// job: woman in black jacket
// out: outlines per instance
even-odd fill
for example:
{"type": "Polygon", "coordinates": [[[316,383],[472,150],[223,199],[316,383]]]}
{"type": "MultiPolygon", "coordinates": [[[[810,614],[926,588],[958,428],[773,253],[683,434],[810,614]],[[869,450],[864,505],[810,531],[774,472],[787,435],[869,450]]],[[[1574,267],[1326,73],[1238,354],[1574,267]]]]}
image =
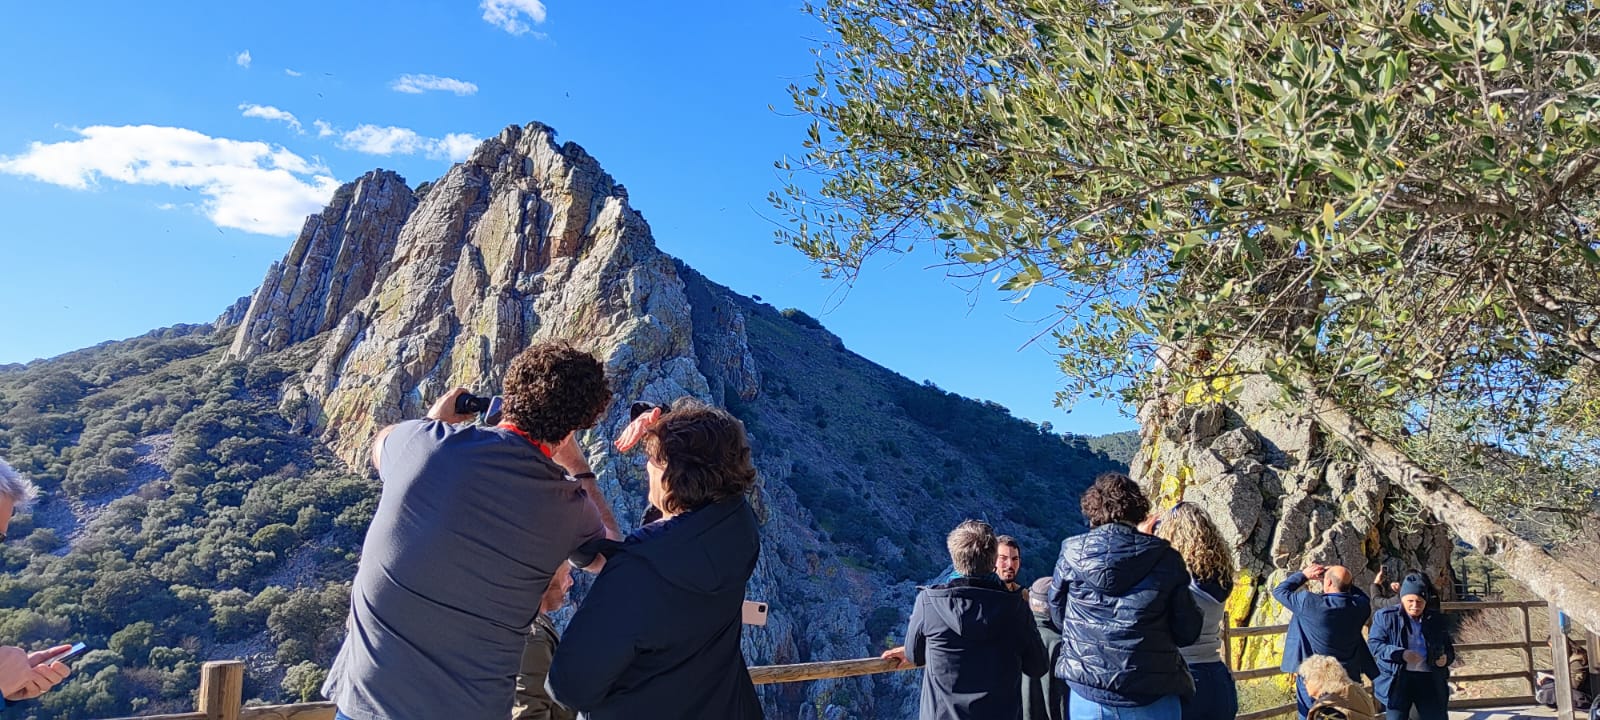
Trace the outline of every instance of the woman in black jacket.
{"type": "Polygon", "coordinates": [[[1071,686],[1070,716],[1075,720],[1109,717],[1158,720],[1178,720],[1181,714],[1180,699],[1194,694],[1195,686],[1180,648],[1195,643],[1201,632],[1204,618],[1189,590],[1190,578],[1182,557],[1164,540],[1138,531],[1135,526],[1147,516],[1151,506],[1136,484],[1123,474],[1109,473],[1100,476],[1080,501],[1090,532],[1064,540],[1050,590],[1051,614],[1062,632],[1063,650],[1054,672],[1071,686]]]}
{"type": "Polygon", "coordinates": [[[546,687],[555,700],[592,720],[723,718],[737,720],[764,717],[740,647],[742,606],[746,584],[755,567],[760,545],[757,521],[746,497],[757,479],[743,425],[729,413],[692,400],[681,400],[643,432],[651,504],[662,511],[662,519],[641,527],[609,554],[604,568],[573,618],[553,659],[546,687]]]}

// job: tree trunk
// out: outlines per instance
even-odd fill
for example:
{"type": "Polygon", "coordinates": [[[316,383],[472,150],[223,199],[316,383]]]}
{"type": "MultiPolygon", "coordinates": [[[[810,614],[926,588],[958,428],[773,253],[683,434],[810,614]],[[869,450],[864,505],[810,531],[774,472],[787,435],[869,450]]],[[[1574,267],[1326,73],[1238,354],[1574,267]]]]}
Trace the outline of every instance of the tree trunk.
{"type": "Polygon", "coordinates": [[[1455,533],[1540,597],[1561,609],[1588,628],[1600,628],[1600,588],[1554,558],[1539,547],[1519,537],[1481,512],[1437,475],[1427,470],[1336,402],[1323,396],[1307,383],[1298,383],[1297,389],[1306,397],[1313,418],[1332,436],[1337,438],[1427,507],[1441,521],[1453,529],[1455,533]]]}

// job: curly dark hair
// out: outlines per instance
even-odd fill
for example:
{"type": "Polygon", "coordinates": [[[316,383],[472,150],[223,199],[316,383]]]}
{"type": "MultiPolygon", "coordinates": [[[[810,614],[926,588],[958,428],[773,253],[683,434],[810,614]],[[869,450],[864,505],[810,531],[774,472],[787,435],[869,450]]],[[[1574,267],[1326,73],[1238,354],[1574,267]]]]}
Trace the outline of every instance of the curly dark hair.
{"type": "Polygon", "coordinates": [[[1091,528],[1115,522],[1138,524],[1150,513],[1151,504],[1137,484],[1124,474],[1111,472],[1100,475],[1089,489],[1081,497],[1081,511],[1091,528]]]}
{"type": "Polygon", "coordinates": [[[558,443],[575,430],[592,427],[610,402],[611,392],[602,364],[590,354],[577,349],[565,341],[551,341],[530,346],[513,359],[507,370],[503,385],[505,419],[534,438],[551,444],[558,443]]]}
{"type": "Polygon", "coordinates": [[[727,412],[691,398],[677,400],[645,434],[642,440],[646,453],[656,464],[665,466],[664,484],[666,492],[663,510],[676,514],[696,510],[727,498],[747,493],[754,487],[757,476],[743,423],[727,412]]]}

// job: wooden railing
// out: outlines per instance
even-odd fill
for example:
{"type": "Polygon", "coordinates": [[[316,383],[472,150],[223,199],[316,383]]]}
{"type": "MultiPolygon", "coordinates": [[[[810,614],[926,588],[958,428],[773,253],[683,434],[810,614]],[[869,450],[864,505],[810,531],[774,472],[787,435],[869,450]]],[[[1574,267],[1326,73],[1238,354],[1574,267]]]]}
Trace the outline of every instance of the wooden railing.
{"type": "MultiPolygon", "coordinates": [[[[244,664],[238,660],[206,662],[202,667],[197,711],[187,713],[140,716],[118,720],[334,720],[334,704],[326,702],[268,706],[243,706],[244,664]]],[[[1513,607],[1521,612],[1521,641],[1457,644],[1456,652],[1522,650],[1523,670],[1451,676],[1452,682],[1478,682],[1525,678],[1530,686],[1528,695],[1452,700],[1449,707],[1462,710],[1532,705],[1536,679],[1534,649],[1547,641],[1534,642],[1532,635],[1531,609],[1550,607],[1544,601],[1445,602],[1441,609],[1448,613],[1513,607]]],[[[750,667],[751,680],[758,685],[851,677],[907,670],[894,661],[870,658],[783,665],[750,667]]],[[[1223,629],[1224,658],[1237,682],[1285,675],[1277,666],[1241,669],[1234,667],[1231,648],[1233,640],[1286,634],[1288,624],[1223,629]]],[[[1566,635],[1555,629],[1547,640],[1551,647],[1557,681],[1558,717],[1575,718],[1565,661],[1568,652],[1566,635]]],[[[1262,720],[1295,713],[1297,707],[1291,703],[1237,715],[1236,720],[1262,720]]],[[[1600,658],[1600,637],[1590,632],[1587,641],[1591,658],[1600,658]]],[[[1590,688],[1600,691],[1600,678],[1591,664],[1590,688]]],[[[1550,628],[1557,628],[1557,610],[1550,608],[1550,628]]]]}
{"type": "MultiPolygon", "coordinates": [[[[1547,640],[1535,641],[1532,632],[1531,610],[1538,608],[1549,608],[1550,628],[1558,628],[1558,611],[1543,601],[1468,601],[1443,603],[1441,608],[1446,614],[1504,608],[1520,611],[1520,640],[1497,642],[1462,643],[1455,645],[1456,652],[1520,650],[1524,668],[1513,671],[1451,675],[1451,683],[1483,682],[1521,678],[1528,683],[1528,694],[1520,695],[1450,700],[1449,707],[1456,710],[1530,706],[1535,704],[1534,696],[1539,670],[1536,666],[1535,648],[1548,643],[1552,653],[1553,674],[1556,680],[1557,714],[1559,718],[1577,718],[1571,703],[1572,694],[1566,664],[1569,650],[1567,636],[1557,629],[1550,632],[1547,640]]],[[[1286,634],[1287,624],[1226,629],[1224,633],[1224,649],[1227,654],[1232,644],[1228,639],[1286,634]]],[[[1235,720],[1260,720],[1294,713],[1297,707],[1292,703],[1239,715],[1235,720]]],[[[1232,670],[1233,677],[1238,681],[1285,675],[1278,667],[1232,670]]],[[[1586,638],[1590,659],[1600,659],[1600,637],[1591,631],[1586,638]]],[[[1600,691],[1600,678],[1591,660],[1589,683],[1592,691],[1600,691]]]]}

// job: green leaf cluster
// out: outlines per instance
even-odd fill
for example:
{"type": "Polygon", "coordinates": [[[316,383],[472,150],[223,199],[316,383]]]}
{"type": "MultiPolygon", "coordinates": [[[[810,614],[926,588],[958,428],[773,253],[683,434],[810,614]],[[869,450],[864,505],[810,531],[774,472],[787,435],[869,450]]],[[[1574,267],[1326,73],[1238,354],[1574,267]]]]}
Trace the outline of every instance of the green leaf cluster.
{"type": "MultiPolygon", "coordinates": [[[[779,162],[790,180],[771,200],[790,221],[777,238],[848,278],[875,256],[924,246],[943,254],[954,273],[991,278],[1005,291],[1048,295],[1057,305],[1065,401],[1087,394],[1140,402],[1166,383],[1186,384],[1234,372],[1263,372],[1277,379],[1304,378],[1371,422],[1424,434],[1443,422],[1464,422],[1469,446],[1533,452],[1530,437],[1559,428],[1570,449],[1600,450],[1590,399],[1600,302],[1595,169],[1600,166],[1600,13],[1589,3],[1365,0],[1325,3],[1099,0],[827,0],[807,7],[828,28],[812,83],[792,88],[794,106],[814,119],[804,158],[779,162]]],[[[1600,481],[1587,465],[1569,507],[1593,506],[1600,481]]]]}

